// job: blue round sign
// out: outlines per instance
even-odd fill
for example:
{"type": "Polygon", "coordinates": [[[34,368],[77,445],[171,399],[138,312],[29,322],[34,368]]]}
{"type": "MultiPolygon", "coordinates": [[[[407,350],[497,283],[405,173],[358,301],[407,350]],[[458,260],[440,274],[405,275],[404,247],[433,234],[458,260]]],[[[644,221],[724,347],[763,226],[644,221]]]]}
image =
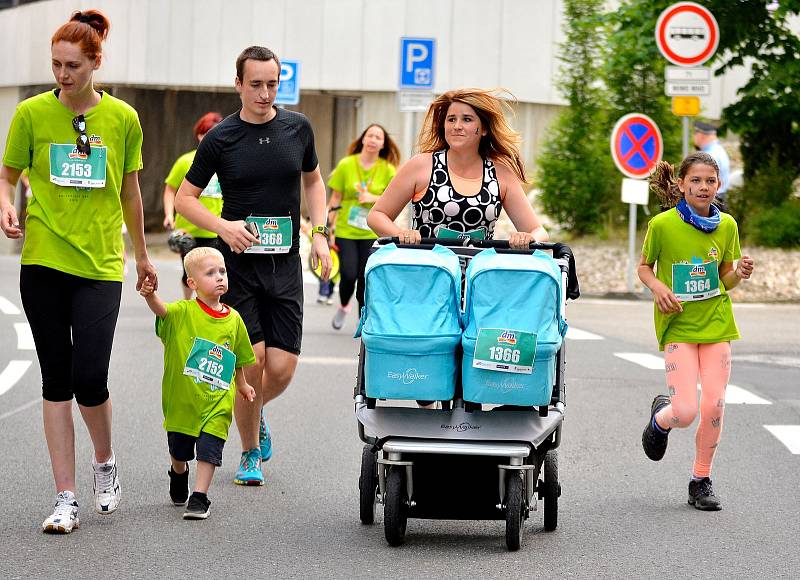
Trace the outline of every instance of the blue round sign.
{"type": "Polygon", "coordinates": [[[654,121],[646,115],[638,113],[632,113],[622,117],[616,124],[612,132],[610,144],[612,156],[618,169],[629,178],[640,179],[647,177],[661,159],[663,154],[663,143],[661,133],[654,121]]]}

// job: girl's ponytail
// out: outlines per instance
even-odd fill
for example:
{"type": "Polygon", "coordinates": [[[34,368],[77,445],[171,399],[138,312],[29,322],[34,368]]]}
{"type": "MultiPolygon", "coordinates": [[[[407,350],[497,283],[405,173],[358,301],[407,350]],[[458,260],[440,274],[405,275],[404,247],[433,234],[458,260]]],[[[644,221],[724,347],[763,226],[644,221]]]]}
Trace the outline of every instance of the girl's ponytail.
{"type": "Polygon", "coordinates": [[[650,188],[656,195],[663,207],[668,208],[675,207],[682,197],[682,193],[678,187],[673,166],[667,162],[662,160],[656,166],[649,179],[650,188]]]}

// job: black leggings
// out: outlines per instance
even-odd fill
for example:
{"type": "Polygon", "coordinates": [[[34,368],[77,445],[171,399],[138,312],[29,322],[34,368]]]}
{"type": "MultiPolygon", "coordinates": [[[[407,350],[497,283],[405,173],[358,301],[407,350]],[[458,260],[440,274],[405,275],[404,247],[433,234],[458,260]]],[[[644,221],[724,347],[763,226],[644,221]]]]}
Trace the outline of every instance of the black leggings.
{"type": "Polygon", "coordinates": [[[336,238],[340,263],[340,274],[339,291],[342,307],[349,303],[355,289],[356,297],[359,307],[359,311],[363,307],[365,283],[364,276],[366,264],[374,239],[359,240],[342,238],[336,238]]]}
{"type": "Polygon", "coordinates": [[[22,265],[20,275],[20,292],[24,310],[31,328],[42,373],[42,393],[45,400],[53,402],[69,401],[74,397],[81,406],[91,407],[101,405],[109,398],[107,380],[114,333],[120,306],[122,283],[113,281],[99,281],[76,276],[38,265],[22,265]]]}

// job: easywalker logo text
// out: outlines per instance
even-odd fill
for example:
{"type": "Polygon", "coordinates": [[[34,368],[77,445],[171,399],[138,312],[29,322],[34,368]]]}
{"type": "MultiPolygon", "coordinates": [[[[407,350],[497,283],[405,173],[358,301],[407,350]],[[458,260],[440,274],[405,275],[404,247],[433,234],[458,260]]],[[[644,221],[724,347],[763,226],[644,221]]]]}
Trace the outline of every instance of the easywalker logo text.
{"type": "Polygon", "coordinates": [[[399,372],[387,371],[387,379],[401,381],[406,385],[415,383],[414,382],[426,380],[429,376],[428,374],[420,373],[415,369],[406,369],[405,371],[399,372]]]}
{"type": "Polygon", "coordinates": [[[706,270],[704,265],[699,264],[694,266],[690,272],[690,277],[701,277],[706,275],[706,270]]]}
{"type": "Polygon", "coordinates": [[[465,432],[471,430],[477,430],[482,427],[479,425],[473,425],[468,422],[463,422],[455,425],[441,424],[441,429],[454,431],[457,432],[465,432]]]}
{"type": "Polygon", "coordinates": [[[526,387],[523,383],[517,382],[509,378],[507,378],[501,381],[496,381],[488,380],[483,383],[486,388],[495,390],[501,393],[508,393],[514,391],[522,390],[526,387]]]}
{"type": "Polygon", "coordinates": [[[501,333],[497,340],[498,343],[503,343],[511,345],[516,345],[517,341],[515,332],[505,330],[501,333]]]}
{"type": "Polygon", "coordinates": [[[211,349],[209,351],[209,356],[214,357],[221,361],[223,358],[222,350],[221,349],[218,345],[216,345],[211,349]]]}

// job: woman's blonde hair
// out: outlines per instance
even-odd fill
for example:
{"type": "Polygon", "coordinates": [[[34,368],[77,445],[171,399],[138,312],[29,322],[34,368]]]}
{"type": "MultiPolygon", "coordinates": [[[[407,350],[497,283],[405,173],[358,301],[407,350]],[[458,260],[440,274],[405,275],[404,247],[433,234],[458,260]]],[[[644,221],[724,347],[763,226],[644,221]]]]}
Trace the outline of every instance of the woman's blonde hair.
{"type": "Polygon", "coordinates": [[[201,246],[193,249],[187,253],[183,260],[184,268],[188,277],[193,277],[195,266],[204,258],[208,256],[215,256],[224,262],[224,257],[220,251],[215,248],[206,246],[201,246]]]}
{"type": "Polygon", "coordinates": [[[693,165],[700,164],[711,166],[719,177],[719,166],[710,154],[703,152],[694,152],[686,157],[680,165],[677,177],[673,166],[666,161],[660,161],[656,166],[650,176],[649,181],[650,188],[656,195],[663,207],[670,208],[676,206],[683,197],[677,183],[677,179],[684,179],[688,171],[693,165]]]}
{"type": "Polygon", "coordinates": [[[462,88],[446,92],[435,99],[427,111],[418,140],[419,152],[434,152],[448,147],[445,137],[444,126],[449,106],[455,102],[467,104],[474,109],[481,122],[482,127],[488,132],[480,140],[479,153],[483,157],[507,166],[522,183],[528,183],[524,165],[519,152],[521,137],[519,133],[513,130],[506,120],[505,112],[514,113],[507,99],[499,96],[505,94],[514,99],[512,95],[505,89],[462,88]]]}

